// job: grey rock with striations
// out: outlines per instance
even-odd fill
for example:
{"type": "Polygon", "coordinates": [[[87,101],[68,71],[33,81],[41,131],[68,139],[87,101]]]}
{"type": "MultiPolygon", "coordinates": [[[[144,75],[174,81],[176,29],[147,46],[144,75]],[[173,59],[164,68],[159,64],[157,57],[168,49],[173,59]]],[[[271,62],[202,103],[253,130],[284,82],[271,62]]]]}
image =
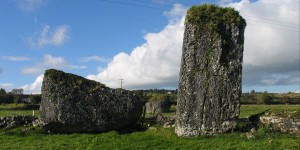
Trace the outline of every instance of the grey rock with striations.
{"type": "Polygon", "coordinates": [[[179,136],[186,136],[184,137],[203,135],[208,135],[227,132],[235,128],[240,109],[240,105],[239,101],[241,94],[242,66],[244,43],[244,31],[246,24],[245,20],[234,10],[230,8],[223,8],[213,5],[203,5],[201,6],[195,6],[189,9],[186,16],[185,29],[183,44],[183,49],[178,92],[175,133],[179,136]]]}
{"type": "Polygon", "coordinates": [[[107,87],[103,84],[75,75],[52,69],[45,71],[42,87],[42,101],[41,101],[39,117],[42,123],[46,125],[42,127],[53,132],[62,132],[66,133],[81,132],[100,132],[123,129],[135,124],[139,119],[143,108],[143,104],[136,95],[130,91],[119,89],[112,89],[107,87]]]}

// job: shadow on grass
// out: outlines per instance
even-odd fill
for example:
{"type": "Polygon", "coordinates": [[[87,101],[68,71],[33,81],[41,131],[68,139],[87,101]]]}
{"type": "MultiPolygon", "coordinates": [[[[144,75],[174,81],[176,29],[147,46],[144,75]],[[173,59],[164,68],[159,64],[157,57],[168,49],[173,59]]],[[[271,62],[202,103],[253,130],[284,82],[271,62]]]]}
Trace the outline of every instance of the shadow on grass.
{"type": "Polygon", "coordinates": [[[237,127],[233,130],[236,132],[249,132],[252,128],[253,130],[253,128],[257,130],[259,127],[260,116],[264,115],[267,111],[269,111],[269,109],[264,111],[250,116],[246,118],[239,118],[237,122],[237,127]]]}

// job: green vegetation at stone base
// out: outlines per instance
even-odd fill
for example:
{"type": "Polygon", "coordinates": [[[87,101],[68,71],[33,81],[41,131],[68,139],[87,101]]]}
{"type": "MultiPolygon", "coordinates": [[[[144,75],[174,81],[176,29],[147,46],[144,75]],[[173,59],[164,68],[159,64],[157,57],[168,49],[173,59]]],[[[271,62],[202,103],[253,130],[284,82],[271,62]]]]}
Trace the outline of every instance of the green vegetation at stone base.
{"type": "Polygon", "coordinates": [[[299,149],[299,138],[287,134],[269,133],[262,131],[260,131],[255,139],[248,140],[245,133],[229,133],[208,137],[202,136],[195,138],[187,138],[177,137],[174,132],[174,128],[164,128],[156,126],[155,130],[149,129],[142,132],[136,132],[125,134],[121,134],[116,131],[98,134],[48,134],[43,132],[41,128],[28,129],[28,127],[24,127],[8,130],[0,130],[0,147],[3,149],[299,149]]]}

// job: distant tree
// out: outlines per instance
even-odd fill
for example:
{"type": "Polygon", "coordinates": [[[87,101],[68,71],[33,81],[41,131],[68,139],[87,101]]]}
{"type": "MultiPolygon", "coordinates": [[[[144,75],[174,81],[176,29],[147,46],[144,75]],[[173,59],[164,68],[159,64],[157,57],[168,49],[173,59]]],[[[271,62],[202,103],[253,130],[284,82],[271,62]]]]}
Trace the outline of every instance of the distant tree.
{"type": "Polygon", "coordinates": [[[250,94],[253,95],[255,94],[255,90],[251,90],[250,94]]]}
{"type": "Polygon", "coordinates": [[[271,104],[272,100],[272,98],[269,94],[264,92],[264,93],[258,95],[257,102],[257,104],[271,104]]]}
{"type": "Polygon", "coordinates": [[[0,95],[2,95],[6,94],[6,93],[5,89],[1,88],[0,91],[0,95]]]}
{"type": "Polygon", "coordinates": [[[13,103],[14,101],[14,96],[11,94],[3,94],[5,95],[0,95],[0,104],[4,104],[13,103]]]}
{"type": "Polygon", "coordinates": [[[150,101],[156,101],[161,100],[165,100],[165,96],[163,95],[156,95],[152,96],[149,100],[150,101]]]}
{"type": "Polygon", "coordinates": [[[30,98],[30,102],[33,104],[39,104],[41,101],[41,95],[31,95],[30,98]]]}
{"type": "Polygon", "coordinates": [[[14,103],[16,103],[17,104],[22,102],[22,100],[20,96],[14,96],[14,103]]]}
{"type": "Polygon", "coordinates": [[[23,95],[24,90],[22,88],[20,89],[14,89],[10,92],[14,95],[23,95]]]}
{"type": "Polygon", "coordinates": [[[282,97],[283,102],[286,104],[288,104],[290,100],[290,97],[286,95],[282,97]]]}

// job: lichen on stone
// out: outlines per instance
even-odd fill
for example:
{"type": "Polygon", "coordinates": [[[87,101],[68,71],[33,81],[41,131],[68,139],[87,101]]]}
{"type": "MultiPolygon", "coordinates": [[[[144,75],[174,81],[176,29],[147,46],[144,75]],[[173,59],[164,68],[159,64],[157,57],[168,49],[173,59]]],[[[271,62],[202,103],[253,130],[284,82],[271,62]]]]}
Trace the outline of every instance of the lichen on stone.
{"type": "Polygon", "coordinates": [[[199,134],[207,134],[222,133],[228,131],[236,125],[235,120],[239,114],[239,98],[241,94],[241,81],[243,54],[244,32],[246,24],[245,20],[240,16],[238,12],[231,8],[224,8],[213,5],[204,4],[200,6],[193,6],[188,10],[185,23],[185,30],[183,42],[183,48],[178,91],[177,110],[176,133],[180,136],[196,136],[199,134]]]}
{"type": "Polygon", "coordinates": [[[42,101],[41,101],[39,117],[41,121],[45,124],[44,128],[53,132],[65,132],[69,133],[78,132],[101,132],[122,129],[135,124],[139,119],[142,112],[143,102],[132,92],[124,90],[113,89],[105,86],[105,85],[98,82],[86,79],[77,75],[62,72],[62,71],[51,69],[45,71],[42,87],[42,101]]]}

